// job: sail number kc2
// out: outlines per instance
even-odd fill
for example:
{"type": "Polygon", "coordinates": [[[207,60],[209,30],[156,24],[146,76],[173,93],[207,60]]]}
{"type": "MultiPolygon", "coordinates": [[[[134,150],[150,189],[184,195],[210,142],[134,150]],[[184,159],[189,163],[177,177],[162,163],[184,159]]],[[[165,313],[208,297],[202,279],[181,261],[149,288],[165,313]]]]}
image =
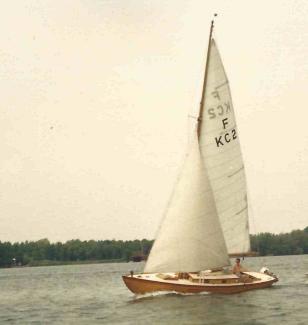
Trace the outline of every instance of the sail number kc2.
{"type": "MultiPolygon", "coordinates": [[[[209,118],[209,119],[222,118],[221,122],[222,124],[223,130],[224,130],[228,129],[229,125],[229,121],[228,117],[223,117],[226,115],[230,113],[231,113],[231,103],[227,101],[225,102],[221,102],[220,100],[220,96],[218,91],[216,91],[212,92],[212,94],[215,99],[219,101],[216,106],[212,106],[207,110],[209,118]]],[[[233,128],[232,129],[222,133],[221,135],[215,137],[215,142],[217,147],[220,147],[225,145],[236,139],[237,139],[237,135],[236,130],[237,129],[233,128]]]]}

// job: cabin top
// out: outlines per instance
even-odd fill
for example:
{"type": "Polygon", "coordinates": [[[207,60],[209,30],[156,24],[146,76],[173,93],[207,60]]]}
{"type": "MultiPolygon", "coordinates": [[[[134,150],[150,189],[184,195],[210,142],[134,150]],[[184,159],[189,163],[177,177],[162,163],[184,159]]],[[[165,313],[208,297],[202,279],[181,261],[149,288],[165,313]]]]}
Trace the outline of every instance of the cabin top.
{"type": "Polygon", "coordinates": [[[210,280],[214,280],[219,278],[220,279],[237,279],[240,278],[236,275],[234,274],[220,275],[222,274],[216,275],[204,275],[200,276],[199,274],[189,273],[189,275],[193,280],[206,279],[210,280]]]}

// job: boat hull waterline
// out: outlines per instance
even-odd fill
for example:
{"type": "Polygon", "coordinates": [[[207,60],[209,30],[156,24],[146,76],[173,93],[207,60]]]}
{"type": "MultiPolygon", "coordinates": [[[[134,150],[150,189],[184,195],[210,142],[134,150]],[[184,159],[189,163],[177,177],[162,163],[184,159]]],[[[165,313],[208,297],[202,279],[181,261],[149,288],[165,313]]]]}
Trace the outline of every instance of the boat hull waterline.
{"type": "MultiPolygon", "coordinates": [[[[130,291],[136,294],[142,294],[165,291],[171,292],[195,294],[206,292],[213,293],[230,294],[244,292],[250,290],[266,288],[271,286],[279,280],[274,277],[265,275],[261,273],[253,272],[254,276],[258,274],[259,280],[249,283],[240,283],[221,284],[199,283],[194,283],[187,280],[166,280],[160,279],[153,274],[149,275],[127,275],[122,276],[124,282],[130,291]],[[150,278],[145,278],[147,276],[150,278]]],[[[248,274],[251,272],[245,272],[248,274]]]]}

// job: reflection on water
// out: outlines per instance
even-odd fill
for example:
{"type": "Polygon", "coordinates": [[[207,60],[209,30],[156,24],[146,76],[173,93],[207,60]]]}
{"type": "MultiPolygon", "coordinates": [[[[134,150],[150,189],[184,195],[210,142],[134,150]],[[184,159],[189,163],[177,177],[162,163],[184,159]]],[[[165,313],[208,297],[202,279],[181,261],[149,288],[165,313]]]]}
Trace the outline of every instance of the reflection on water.
{"type": "Polygon", "coordinates": [[[217,295],[209,294],[187,295],[172,293],[159,293],[135,296],[122,283],[121,275],[131,270],[135,272],[142,271],[143,263],[104,264],[5,269],[0,269],[0,323],[22,324],[35,322],[46,324],[50,323],[99,324],[211,324],[277,324],[283,321],[287,324],[308,324],[308,318],[308,279],[305,275],[308,270],[308,255],[295,256],[246,258],[244,265],[250,269],[259,270],[264,264],[279,276],[280,281],[271,288],[232,295],[217,295]]]}

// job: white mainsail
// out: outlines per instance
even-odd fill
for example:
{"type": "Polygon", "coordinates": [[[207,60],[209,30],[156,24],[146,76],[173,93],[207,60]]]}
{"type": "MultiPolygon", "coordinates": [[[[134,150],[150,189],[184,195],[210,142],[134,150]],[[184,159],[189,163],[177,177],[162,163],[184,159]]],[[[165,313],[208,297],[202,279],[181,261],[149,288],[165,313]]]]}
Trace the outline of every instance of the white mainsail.
{"type": "Polygon", "coordinates": [[[230,264],[225,242],[216,209],[211,187],[208,178],[200,153],[197,135],[195,135],[195,139],[187,156],[181,173],[168,206],[165,217],[153,246],[145,267],[145,272],[185,272],[212,269],[228,265],[230,264]]]}
{"type": "Polygon", "coordinates": [[[217,48],[214,40],[212,39],[209,46],[207,72],[203,107],[201,107],[200,114],[199,136],[200,148],[201,154],[204,160],[213,191],[217,210],[220,220],[229,254],[244,253],[250,251],[246,183],[244,168],[231,97],[228,80],[217,48]]]}

